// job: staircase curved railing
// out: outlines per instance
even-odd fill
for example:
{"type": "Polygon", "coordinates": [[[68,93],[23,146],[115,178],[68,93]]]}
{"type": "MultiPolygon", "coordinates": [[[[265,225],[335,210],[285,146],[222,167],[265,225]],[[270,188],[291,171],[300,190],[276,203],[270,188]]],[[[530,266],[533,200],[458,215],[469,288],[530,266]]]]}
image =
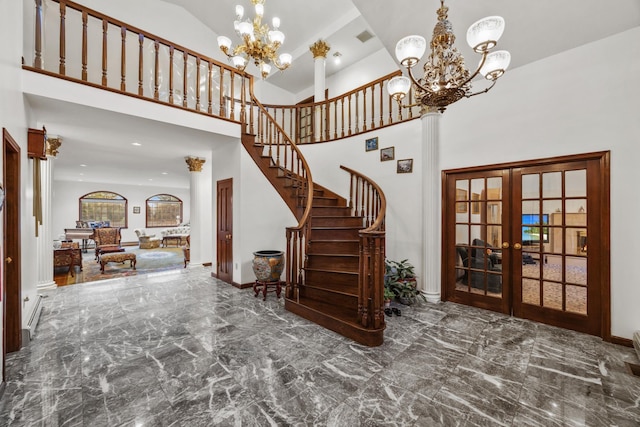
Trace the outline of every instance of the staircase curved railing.
{"type": "Polygon", "coordinates": [[[352,215],[363,217],[363,224],[366,228],[359,232],[359,249],[358,318],[359,323],[363,326],[370,329],[379,329],[385,326],[383,308],[385,261],[385,230],[386,198],[381,188],[372,180],[366,176],[345,166],[339,166],[344,170],[350,173],[350,185],[349,206],[352,210],[352,215]]]}
{"type": "Polygon", "coordinates": [[[307,247],[311,232],[311,217],[314,186],[311,172],[306,160],[297,146],[254,95],[253,84],[253,79],[250,79],[249,92],[252,101],[249,113],[249,121],[243,120],[245,132],[255,134],[255,143],[261,145],[276,166],[286,178],[291,179],[291,185],[296,188],[298,207],[303,210],[297,226],[286,228],[287,245],[286,250],[286,298],[297,300],[299,286],[303,281],[303,276],[307,247]]]}

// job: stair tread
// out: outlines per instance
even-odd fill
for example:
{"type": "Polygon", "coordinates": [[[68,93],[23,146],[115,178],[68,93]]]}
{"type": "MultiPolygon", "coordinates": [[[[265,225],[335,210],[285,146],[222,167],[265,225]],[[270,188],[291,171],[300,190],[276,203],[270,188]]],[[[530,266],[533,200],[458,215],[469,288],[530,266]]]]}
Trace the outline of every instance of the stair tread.
{"type": "Polygon", "coordinates": [[[312,230],[341,230],[354,229],[361,230],[359,229],[364,229],[366,227],[358,226],[311,226],[312,230]]]}
{"type": "Polygon", "coordinates": [[[346,216],[348,217],[337,215],[313,215],[313,218],[325,219],[328,218],[336,218],[340,219],[349,218],[357,218],[361,219],[364,217],[360,216],[346,216]]]}
{"type": "Polygon", "coordinates": [[[329,303],[307,298],[301,297],[297,303],[304,306],[337,319],[343,322],[351,324],[360,328],[357,319],[357,312],[350,312],[346,313],[341,308],[329,303]]]}
{"type": "Polygon", "coordinates": [[[351,254],[331,253],[315,253],[311,252],[313,253],[307,253],[308,255],[321,256],[327,256],[346,257],[352,257],[359,258],[359,254],[351,254]]]}
{"type": "Polygon", "coordinates": [[[335,294],[337,294],[349,297],[358,297],[358,294],[344,291],[325,288],[317,285],[313,285],[305,284],[304,286],[307,288],[311,288],[320,290],[324,292],[335,294]]]}
{"type": "Polygon", "coordinates": [[[323,272],[328,273],[347,274],[352,275],[356,275],[360,274],[356,271],[354,272],[350,271],[347,271],[333,270],[325,268],[309,267],[304,267],[303,270],[308,271],[323,272]]]}
{"type": "Polygon", "coordinates": [[[323,243],[330,243],[328,242],[335,243],[350,243],[359,242],[359,240],[357,239],[310,239],[309,241],[310,243],[314,242],[323,243]]]}

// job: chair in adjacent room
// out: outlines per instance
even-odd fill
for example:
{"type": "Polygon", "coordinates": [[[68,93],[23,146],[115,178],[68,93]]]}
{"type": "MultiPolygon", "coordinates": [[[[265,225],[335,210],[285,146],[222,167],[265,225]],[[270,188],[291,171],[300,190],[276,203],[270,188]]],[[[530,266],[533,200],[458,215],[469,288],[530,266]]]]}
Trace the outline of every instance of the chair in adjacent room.
{"type": "Polygon", "coordinates": [[[120,245],[121,239],[120,228],[112,227],[104,227],[94,229],[95,253],[95,259],[97,260],[102,253],[121,252],[125,250],[120,245]]]}

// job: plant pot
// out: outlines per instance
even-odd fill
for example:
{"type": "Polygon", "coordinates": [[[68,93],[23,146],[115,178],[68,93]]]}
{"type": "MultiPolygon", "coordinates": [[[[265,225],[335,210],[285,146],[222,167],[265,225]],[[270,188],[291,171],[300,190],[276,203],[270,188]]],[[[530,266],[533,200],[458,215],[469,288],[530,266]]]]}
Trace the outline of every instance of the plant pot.
{"type": "Polygon", "coordinates": [[[385,301],[384,299],[384,308],[386,308],[390,307],[391,301],[390,299],[386,299],[385,301]]]}
{"type": "Polygon", "coordinates": [[[415,304],[415,297],[400,297],[399,299],[401,304],[406,305],[408,306],[413,304],[414,302],[415,304]]]}
{"type": "Polygon", "coordinates": [[[258,281],[267,282],[276,282],[280,281],[280,277],[284,266],[284,252],[273,250],[263,250],[252,253],[255,255],[252,265],[254,273],[258,281]]]}

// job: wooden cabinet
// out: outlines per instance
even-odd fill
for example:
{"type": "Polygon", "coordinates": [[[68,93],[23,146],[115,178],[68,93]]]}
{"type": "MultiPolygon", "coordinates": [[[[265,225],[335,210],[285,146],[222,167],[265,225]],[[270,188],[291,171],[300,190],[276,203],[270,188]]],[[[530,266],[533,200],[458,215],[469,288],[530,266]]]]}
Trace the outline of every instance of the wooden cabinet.
{"type": "Polygon", "coordinates": [[[43,126],[43,130],[35,129],[28,129],[28,158],[37,158],[42,160],[46,160],[46,130],[43,126]]]}

